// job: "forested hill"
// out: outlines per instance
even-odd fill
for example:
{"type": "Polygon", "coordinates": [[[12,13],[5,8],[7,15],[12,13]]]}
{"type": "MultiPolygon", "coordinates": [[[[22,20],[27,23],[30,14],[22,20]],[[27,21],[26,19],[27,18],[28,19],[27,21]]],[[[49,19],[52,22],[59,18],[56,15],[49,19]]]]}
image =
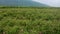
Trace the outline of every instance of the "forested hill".
{"type": "Polygon", "coordinates": [[[20,6],[31,7],[44,7],[49,6],[41,3],[40,3],[30,0],[0,0],[0,5],[7,6],[20,6]]]}

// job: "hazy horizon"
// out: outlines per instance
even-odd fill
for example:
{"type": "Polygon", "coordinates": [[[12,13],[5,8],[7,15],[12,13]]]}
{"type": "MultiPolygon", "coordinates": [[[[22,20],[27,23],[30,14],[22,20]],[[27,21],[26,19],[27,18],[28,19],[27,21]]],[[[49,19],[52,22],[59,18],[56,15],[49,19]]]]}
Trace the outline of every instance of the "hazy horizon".
{"type": "MultiPolygon", "coordinates": [[[[45,4],[52,7],[60,7],[60,0],[27,0],[28,1],[33,1],[39,3],[45,4]]],[[[8,5],[13,4],[11,5],[15,4],[18,5],[20,0],[0,0],[0,4],[3,4],[6,5],[3,3],[7,3],[8,5]]],[[[22,0],[25,1],[26,1],[26,0],[22,0]]]]}
{"type": "Polygon", "coordinates": [[[41,3],[46,4],[53,7],[60,7],[60,0],[31,0],[33,1],[41,3]]]}

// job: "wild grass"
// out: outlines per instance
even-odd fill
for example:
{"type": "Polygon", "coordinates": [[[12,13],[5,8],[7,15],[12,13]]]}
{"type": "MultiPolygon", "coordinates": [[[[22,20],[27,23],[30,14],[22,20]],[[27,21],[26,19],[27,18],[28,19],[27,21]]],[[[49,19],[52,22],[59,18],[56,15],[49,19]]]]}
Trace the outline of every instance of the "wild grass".
{"type": "Polygon", "coordinates": [[[21,7],[19,8],[0,8],[0,34],[60,34],[60,8],[29,8],[31,7],[27,8],[26,7],[24,8],[25,7],[21,7]]]}

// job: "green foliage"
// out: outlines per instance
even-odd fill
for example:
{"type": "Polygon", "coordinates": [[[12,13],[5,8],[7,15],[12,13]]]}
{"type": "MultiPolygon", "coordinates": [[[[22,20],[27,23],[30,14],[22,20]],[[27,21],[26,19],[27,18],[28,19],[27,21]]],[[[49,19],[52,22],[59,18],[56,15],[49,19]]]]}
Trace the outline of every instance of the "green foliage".
{"type": "Polygon", "coordinates": [[[0,34],[60,34],[60,8],[29,8],[31,7],[25,8],[26,7],[22,8],[0,8],[0,34]]]}

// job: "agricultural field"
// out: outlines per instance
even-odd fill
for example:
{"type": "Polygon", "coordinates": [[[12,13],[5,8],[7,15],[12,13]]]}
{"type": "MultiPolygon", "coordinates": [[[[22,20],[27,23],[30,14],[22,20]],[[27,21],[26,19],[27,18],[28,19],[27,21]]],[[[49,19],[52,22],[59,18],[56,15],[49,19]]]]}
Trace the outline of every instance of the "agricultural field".
{"type": "Polygon", "coordinates": [[[0,34],[60,34],[60,8],[41,8],[43,7],[39,8],[35,8],[29,7],[28,8],[24,7],[18,7],[20,8],[16,7],[16,8],[11,7],[13,8],[7,7],[8,8],[4,7],[2,8],[0,8],[0,34]]]}

